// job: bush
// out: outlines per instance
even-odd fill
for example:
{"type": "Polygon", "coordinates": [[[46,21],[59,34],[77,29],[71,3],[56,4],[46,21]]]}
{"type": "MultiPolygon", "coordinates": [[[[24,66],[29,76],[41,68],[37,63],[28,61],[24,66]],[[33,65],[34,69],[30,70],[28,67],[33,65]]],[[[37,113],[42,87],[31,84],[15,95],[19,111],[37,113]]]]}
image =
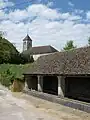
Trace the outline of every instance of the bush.
{"type": "Polygon", "coordinates": [[[26,68],[27,69],[30,65],[31,64],[20,65],[6,64],[1,64],[0,67],[0,80],[1,84],[7,87],[8,87],[12,84],[14,80],[17,80],[17,77],[19,81],[24,82],[23,78],[23,74],[26,68]]]}
{"type": "Polygon", "coordinates": [[[7,69],[6,71],[0,74],[0,80],[1,84],[7,87],[9,87],[15,78],[15,75],[9,70],[11,69],[7,69]]]}

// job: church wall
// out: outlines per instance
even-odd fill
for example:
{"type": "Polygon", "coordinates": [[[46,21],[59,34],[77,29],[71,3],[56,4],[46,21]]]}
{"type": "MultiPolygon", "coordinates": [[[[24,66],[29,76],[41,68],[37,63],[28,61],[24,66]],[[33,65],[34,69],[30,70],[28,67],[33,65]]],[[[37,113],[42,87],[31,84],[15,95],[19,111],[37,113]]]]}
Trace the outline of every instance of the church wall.
{"type": "Polygon", "coordinates": [[[49,54],[53,54],[51,53],[45,53],[47,54],[43,54],[33,55],[33,57],[35,61],[41,56],[48,55],[49,54]]]}

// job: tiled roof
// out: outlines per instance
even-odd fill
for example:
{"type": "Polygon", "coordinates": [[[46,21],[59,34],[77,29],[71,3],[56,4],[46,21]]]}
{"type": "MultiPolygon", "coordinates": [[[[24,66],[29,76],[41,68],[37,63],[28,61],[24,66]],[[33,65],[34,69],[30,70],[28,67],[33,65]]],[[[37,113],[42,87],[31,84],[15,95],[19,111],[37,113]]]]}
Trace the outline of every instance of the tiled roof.
{"type": "Polygon", "coordinates": [[[60,74],[64,75],[66,74],[71,75],[69,74],[75,75],[82,74],[86,75],[84,74],[90,74],[90,47],[82,47],[84,48],[79,48],[74,50],[63,52],[59,52],[48,55],[43,56],[39,57],[37,61],[33,63],[31,67],[26,71],[25,72],[24,74],[60,74]]]}
{"type": "Polygon", "coordinates": [[[26,51],[24,51],[24,54],[34,54],[32,55],[43,54],[56,52],[58,51],[53,47],[49,45],[47,46],[41,46],[33,47],[26,51]]]}

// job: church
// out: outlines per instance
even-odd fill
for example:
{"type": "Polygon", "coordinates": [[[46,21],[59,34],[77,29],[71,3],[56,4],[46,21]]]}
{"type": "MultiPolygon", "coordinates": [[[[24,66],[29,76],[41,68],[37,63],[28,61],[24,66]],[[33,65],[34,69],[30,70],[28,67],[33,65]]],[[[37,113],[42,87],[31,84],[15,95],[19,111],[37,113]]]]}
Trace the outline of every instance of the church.
{"type": "Polygon", "coordinates": [[[49,54],[54,53],[59,51],[57,50],[53,47],[49,45],[45,46],[39,46],[33,47],[32,44],[32,40],[29,36],[28,33],[27,35],[23,40],[23,53],[25,54],[29,54],[33,56],[34,60],[37,60],[38,58],[38,57],[49,54]]]}

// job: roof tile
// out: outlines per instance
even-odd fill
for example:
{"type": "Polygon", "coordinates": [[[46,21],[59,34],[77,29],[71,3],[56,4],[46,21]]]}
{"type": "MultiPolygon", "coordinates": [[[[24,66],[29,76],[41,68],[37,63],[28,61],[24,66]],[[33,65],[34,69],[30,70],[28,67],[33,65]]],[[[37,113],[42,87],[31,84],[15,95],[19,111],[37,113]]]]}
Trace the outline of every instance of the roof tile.
{"type": "Polygon", "coordinates": [[[39,57],[37,61],[32,64],[32,68],[31,66],[24,74],[64,74],[62,75],[69,74],[67,75],[72,74],[90,74],[90,47],[82,47],[84,48],[79,48],[74,50],[63,52],[59,52],[48,55],[43,56],[39,57]]]}

